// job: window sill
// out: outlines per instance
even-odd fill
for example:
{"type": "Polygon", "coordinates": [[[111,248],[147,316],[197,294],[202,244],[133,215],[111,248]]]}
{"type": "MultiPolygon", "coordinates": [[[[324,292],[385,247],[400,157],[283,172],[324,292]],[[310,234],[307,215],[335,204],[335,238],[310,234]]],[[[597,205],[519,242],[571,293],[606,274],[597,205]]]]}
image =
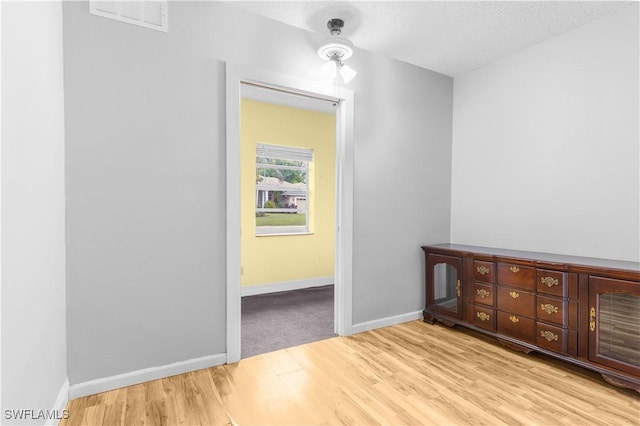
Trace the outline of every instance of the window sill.
{"type": "Polygon", "coordinates": [[[258,237],[269,237],[284,236],[307,235],[313,235],[314,233],[310,231],[299,231],[283,230],[279,232],[277,231],[271,231],[262,233],[258,233],[256,232],[255,236],[258,237]]]}

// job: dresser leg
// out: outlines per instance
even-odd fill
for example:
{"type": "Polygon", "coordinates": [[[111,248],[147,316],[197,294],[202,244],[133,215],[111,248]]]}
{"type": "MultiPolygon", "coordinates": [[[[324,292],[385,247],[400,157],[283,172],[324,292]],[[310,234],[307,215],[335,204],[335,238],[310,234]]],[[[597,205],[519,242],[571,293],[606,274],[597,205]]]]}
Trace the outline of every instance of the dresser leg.
{"type": "Polygon", "coordinates": [[[602,373],[601,374],[604,380],[611,384],[615,386],[632,389],[640,393],[640,385],[637,383],[619,378],[615,377],[602,373]]]}
{"type": "Polygon", "coordinates": [[[423,311],[423,321],[428,323],[432,325],[436,322],[435,318],[430,314],[426,311],[423,311]]]}
{"type": "Polygon", "coordinates": [[[497,340],[504,346],[517,351],[523,352],[529,354],[532,350],[532,349],[507,341],[498,338],[497,340]]]}

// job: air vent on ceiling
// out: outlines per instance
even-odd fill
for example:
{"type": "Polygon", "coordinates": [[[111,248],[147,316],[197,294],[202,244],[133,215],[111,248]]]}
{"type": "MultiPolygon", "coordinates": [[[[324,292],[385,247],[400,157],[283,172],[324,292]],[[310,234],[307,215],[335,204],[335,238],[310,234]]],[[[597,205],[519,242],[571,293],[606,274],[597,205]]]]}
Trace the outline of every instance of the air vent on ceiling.
{"type": "Polygon", "coordinates": [[[168,32],[167,14],[167,1],[159,0],[125,1],[109,0],[89,0],[90,13],[96,15],[164,32],[168,32]]]}

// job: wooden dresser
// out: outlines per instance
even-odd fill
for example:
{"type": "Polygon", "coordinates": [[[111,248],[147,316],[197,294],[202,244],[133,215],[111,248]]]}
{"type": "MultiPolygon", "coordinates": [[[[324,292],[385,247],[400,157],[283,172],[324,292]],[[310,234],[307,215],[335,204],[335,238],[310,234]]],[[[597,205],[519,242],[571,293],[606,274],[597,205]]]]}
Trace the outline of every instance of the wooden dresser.
{"type": "Polygon", "coordinates": [[[526,352],[535,351],[599,372],[610,383],[640,391],[640,263],[450,244],[422,246],[426,259],[426,301],[423,320],[432,324],[438,321],[450,326],[459,325],[496,337],[503,345],[526,352]]]}

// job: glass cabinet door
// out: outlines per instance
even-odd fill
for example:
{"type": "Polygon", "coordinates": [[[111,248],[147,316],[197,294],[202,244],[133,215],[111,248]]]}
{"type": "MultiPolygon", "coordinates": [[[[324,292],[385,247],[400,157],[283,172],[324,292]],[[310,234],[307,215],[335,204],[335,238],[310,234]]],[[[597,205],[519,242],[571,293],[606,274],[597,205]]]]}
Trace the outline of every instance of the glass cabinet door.
{"type": "Polygon", "coordinates": [[[462,262],[460,258],[430,254],[427,263],[428,273],[428,279],[429,285],[427,289],[427,307],[432,310],[441,312],[451,316],[462,317],[462,311],[461,283],[462,275],[462,262]]]}
{"type": "Polygon", "coordinates": [[[593,361],[640,376],[640,283],[597,277],[589,277],[589,358],[593,361]]]}

